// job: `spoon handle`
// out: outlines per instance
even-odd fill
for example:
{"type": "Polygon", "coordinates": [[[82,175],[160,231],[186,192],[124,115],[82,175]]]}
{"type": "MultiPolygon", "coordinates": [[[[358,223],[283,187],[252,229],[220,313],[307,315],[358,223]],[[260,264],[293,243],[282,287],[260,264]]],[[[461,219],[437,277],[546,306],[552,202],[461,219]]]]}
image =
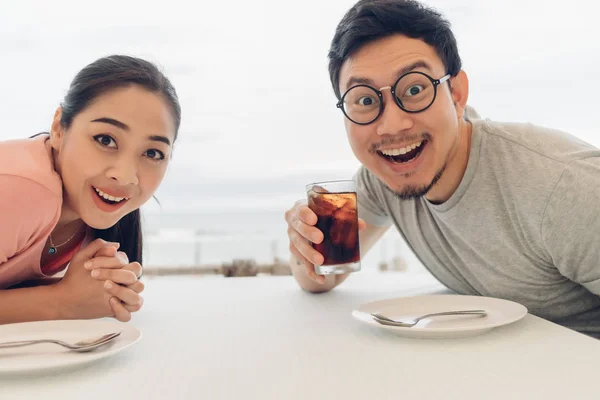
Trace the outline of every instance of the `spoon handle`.
{"type": "Polygon", "coordinates": [[[35,344],[44,343],[51,343],[62,344],[56,341],[52,340],[48,340],[44,339],[45,340],[37,340],[19,341],[15,341],[0,343],[0,349],[7,348],[21,347],[35,344]]]}
{"type": "Polygon", "coordinates": [[[435,313],[427,314],[415,319],[415,321],[418,321],[422,319],[435,316],[454,315],[483,315],[481,316],[487,315],[487,314],[485,310],[464,310],[462,311],[452,311],[435,313]]]}

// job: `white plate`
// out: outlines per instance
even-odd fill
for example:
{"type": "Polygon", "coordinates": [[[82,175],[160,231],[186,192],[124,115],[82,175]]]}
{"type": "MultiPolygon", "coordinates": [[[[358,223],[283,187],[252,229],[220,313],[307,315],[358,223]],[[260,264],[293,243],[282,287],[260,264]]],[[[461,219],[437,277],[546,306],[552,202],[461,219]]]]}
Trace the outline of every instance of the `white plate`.
{"type": "Polygon", "coordinates": [[[75,342],[89,338],[98,337],[113,332],[122,332],[121,335],[108,344],[90,352],[82,353],[74,352],[55,344],[40,344],[18,348],[0,349],[0,374],[36,372],[77,367],[115,354],[125,349],[140,339],[142,333],[131,324],[121,323],[115,320],[104,319],[100,320],[66,320],[34,322],[0,325],[0,342],[49,338],[62,340],[68,342],[75,342]]]}
{"type": "Polygon", "coordinates": [[[352,312],[353,317],[372,326],[389,331],[400,336],[424,338],[445,338],[475,336],[489,331],[494,328],[512,323],[521,319],[527,314],[527,308],[520,304],[511,301],[488,297],[459,295],[427,295],[383,300],[365,304],[352,312]],[[438,312],[468,309],[482,309],[487,311],[487,316],[444,316],[421,320],[418,324],[412,327],[393,327],[379,324],[369,314],[373,312],[378,312],[390,318],[400,320],[411,320],[421,315],[438,312]]]}

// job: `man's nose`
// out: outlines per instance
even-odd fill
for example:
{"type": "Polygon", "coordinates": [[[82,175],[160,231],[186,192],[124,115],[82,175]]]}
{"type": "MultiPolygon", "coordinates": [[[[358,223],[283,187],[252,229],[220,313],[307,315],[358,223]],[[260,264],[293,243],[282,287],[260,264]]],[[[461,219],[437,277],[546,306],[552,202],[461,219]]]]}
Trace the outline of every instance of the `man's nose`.
{"type": "Polygon", "coordinates": [[[384,104],[384,108],[381,115],[375,123],[377,124],[377,134],[381,136],[386,135],[398,135],[414,127],[413,115],[401,109],[395,101],[390,87],[384,87],[379,90],[383,92],[384,104]]]}

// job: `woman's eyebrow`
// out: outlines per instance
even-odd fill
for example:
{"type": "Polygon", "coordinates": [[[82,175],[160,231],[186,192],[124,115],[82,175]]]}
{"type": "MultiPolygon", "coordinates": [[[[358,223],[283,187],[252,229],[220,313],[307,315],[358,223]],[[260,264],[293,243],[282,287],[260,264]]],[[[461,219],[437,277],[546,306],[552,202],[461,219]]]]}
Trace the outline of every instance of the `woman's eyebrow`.
{"type": "Polygon", "coordinates": [[[162,142],[170,146],[171,144],[170,139],[164,136],[155,135],[151,135],[153,136],[149,136],[148,138],[153,141],[157,141],[162,142]]]}
{"type": "Polygon", "coordinates": [[[91,121],[92,122],[106,123],[114,126],[123,130],[128,131],[130,130],[128,126],[124,123],[112,118],[104,117],[100,118],[98,118],[91,121]]]}

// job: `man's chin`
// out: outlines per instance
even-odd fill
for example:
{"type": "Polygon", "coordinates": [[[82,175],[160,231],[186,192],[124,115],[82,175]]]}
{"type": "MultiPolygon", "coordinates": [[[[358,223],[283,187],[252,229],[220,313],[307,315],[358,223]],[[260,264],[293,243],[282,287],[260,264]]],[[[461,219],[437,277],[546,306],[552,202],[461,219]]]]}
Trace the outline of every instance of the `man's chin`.
{"type": "Polygon", "coordinates": [[[427,194],[431,187],[430,185],[406,185],[402,187],[396,187],[392,188],[386,184],[385,187],[386,189],[393,194],[398,198],[402,200],[409,200],[421,198],[427,194]]]}
{"type": "Polygon", "coordinates": [[[408,200],[417,199],[422,197],[426,195],[431,189],[440,179],[445,169],[445,166],[440,169],[440,171],[427,183],[408,183],[404,185],[400,186],[396,183],[388,182],[382,180],[386,189],[392,193],[398,198],[402,200],[408,200]]]}

